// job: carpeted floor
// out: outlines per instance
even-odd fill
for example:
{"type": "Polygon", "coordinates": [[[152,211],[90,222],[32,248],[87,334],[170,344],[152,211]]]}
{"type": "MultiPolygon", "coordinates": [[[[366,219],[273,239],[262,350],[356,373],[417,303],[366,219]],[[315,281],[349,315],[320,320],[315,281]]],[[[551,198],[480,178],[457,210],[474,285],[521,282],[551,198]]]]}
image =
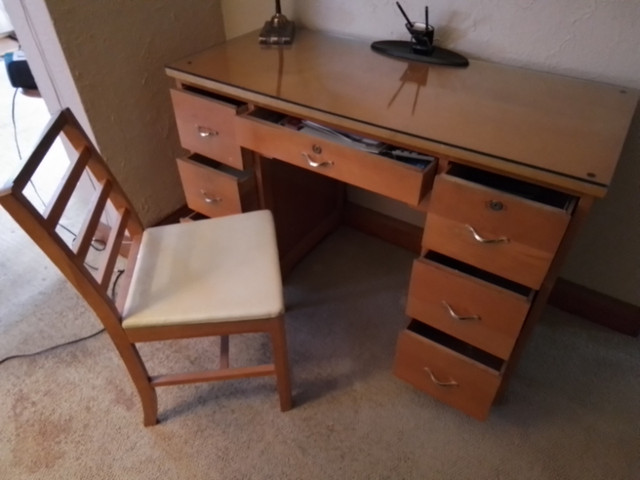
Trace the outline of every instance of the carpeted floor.
{"type": "MultiPolygon", "coordinates": [[[[295,409],[280,413],[273,379],[257,379],[159,390],[161,424],[151,428],[143,428],[138,398],[106,334],[33,357],[10,360],[0,365],[0,478],[13,479],[559,479],[640,479],[640,342],[548,308],[513,378],[505,403],[494,408],[488,421],[480,423],[427,397],[395,378],[390,371],[397,332],[407,323],[402,311],[413,254],[344,227],[328,238],[297,267],[286,281],[287,323],[294,389],[295,409]]],[[[21,233],[12,230],[0,253],[0,357],[40,349],[96,330],[99,324],[66,283],[36,251],[18,255],[10,249],[21,233]]],[[[215,344],[207,339],[171,344],[168,352],[159,345],[146,345],[144,357],[155,357],[154,366],[169,369],[182,365],[205,366],[216,361],[215,344]]],[[[246,336],[232,342],[231,350],[247,362],[267,356],[267,345],[263,337],[246,336]]]]}

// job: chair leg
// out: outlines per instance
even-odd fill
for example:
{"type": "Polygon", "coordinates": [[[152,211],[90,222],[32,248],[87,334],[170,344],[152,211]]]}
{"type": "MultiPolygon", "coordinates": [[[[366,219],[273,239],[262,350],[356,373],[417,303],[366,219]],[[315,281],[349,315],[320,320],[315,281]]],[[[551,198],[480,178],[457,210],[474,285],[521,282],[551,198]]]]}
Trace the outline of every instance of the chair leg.
{"type": "Polygon", "coordinates": [[[274,319],[274,327],[270,330],[276,374],[277,387],[279,396],[281,411],[286,411],[292,409],[292,401],[290,375],[287,349],[286,336],[284,322],[284,316],[274,319]]]}
{"type": "Polygon", "coordinates": [[[127,341],[125,345],[124,342],[116,342],[116,346],[132,379],[141,400],[143,412],[143,422],[144,426],[152,426],[157,424],[157,396],[155,388],[150,383],[150,378],[148,372],[136,347],[127,341]]]}

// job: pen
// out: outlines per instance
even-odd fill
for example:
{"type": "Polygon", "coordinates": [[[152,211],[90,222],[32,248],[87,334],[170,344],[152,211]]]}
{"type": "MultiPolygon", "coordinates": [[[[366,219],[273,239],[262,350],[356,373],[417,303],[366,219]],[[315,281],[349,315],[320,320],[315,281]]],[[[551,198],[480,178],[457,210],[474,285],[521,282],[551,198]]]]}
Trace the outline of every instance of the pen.
{"type": "Polygon", "coordinates": [[[396,2],[396,4],[404,17],[409,25],[412,25],[413,23],[409,18],[402,7],[399,2],[396,2]]]}

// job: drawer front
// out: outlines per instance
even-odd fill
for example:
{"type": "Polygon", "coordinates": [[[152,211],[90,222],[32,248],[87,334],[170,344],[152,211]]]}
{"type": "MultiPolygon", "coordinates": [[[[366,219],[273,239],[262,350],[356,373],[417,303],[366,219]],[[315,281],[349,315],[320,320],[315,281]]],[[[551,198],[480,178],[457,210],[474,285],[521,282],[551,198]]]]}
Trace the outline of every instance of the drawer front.
{"type": "Polygon", "coordinates": [[[191,93],[177,90],[170,90],[175,114],[178,132],[182,146],[189,151],[198,153],[238,169],[243,169],[243,160],[240,148],[237,143],[234,127],[234,120],[237,109],[234,105],[228,104],[191,93]]]}
{"type": "Polygon", "coordinates": [[[195,211],[211,217],[221,216],[243,212],[241,193],[241,180],[234,176],[223,172],[211,166],[207,166],[188,158],[178,158],[177,164],[188,206],[195,211]]]}
{"type": "Polygon", "coordinates": [[[409,331],[403,331],[399,336],[394,364],[394,375],[439,400],[480,420],[486,419],[500,384],[501,378],[499,374],[456,353],[438,344],[409,331]]]}
{"type": "Polygon", "coordinates": [[[350,147],[249,116],[237,117],[237,137],[242,146],[271,158],[275,158],[306,169],[416,206],[431,187],[437,164],[435,160],[426,168],[419,168],[350,147]]]}
{"type": "Polygon", "coordinates": [[[432,249],[538,290],[545,276],[570,219],[570,214],[560,209],[547,206],[443,174],[435,179],[422,247],[432,249]]]}
{"type": "Polygon", "coordinates": [[[414,260],[409,290],[407,305],[407,316],[418,319],[462,340],[506,360],[510,354],[530,306],[530,298],[467,275],[425,259],[414,260]]]}

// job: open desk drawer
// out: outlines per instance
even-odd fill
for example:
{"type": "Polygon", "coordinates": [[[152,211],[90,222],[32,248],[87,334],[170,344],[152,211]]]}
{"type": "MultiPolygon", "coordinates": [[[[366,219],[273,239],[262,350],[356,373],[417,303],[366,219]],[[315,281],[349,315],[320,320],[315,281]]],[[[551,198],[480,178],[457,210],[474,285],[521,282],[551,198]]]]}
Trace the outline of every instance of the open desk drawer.
{"type": "Polygon", "coordinates": [[[414,261],[409,288],[406,312],[408,316],[419,320],[503,359],[507,359],[510,355],[528,311],[534,294],[533,290],[432,251],[429,251],[425,256],[414,261]]]}
{"type": "Polygon", "coordinates": [[[255,178],[252,171],[239,171],[220,163],[198,155],[193,155],[188,158],[181,158],[177,160],[179,172],[188,206],[193,210],[209,217],[215,217],[239,213],[256,209],[258,205],[258,199],[255,178]]]}
{"type": "MultiPolygon", "coordinates": [[[[249,113],[236,118],[236,131],[239,143],[244,147],[257,152],[266,157],[275,158],[289,163],[412,205],[417,205],[430,189],[437,165],[435,157],[404,151],[395,158],[402,157],[403,161],[385,156],[394,147],[375,145],[375,151],[383,147],[383,154],[370,153],[373,144],[369,142],[367,151],[361,142],[351,140],[348,135],[319,125],[297,120],[274,112],[259,108],[249,113]]],[[[400,152],[395,148],[394,153],[400,152]]]]}
{"type": "Polygon", "coordinates": [[[217,97],[213,93],[202,91],[193,91],[171,89],[171,96],[179,135],[182,146],[189,151],[200,154],[238,169],[243,169],[245,165],[241,150],[237,143],[234,127],[234,118],[237,113],[246,109],[246,105],[223,97],[217,97]]]}
{"type": "Polygon", "coordinates": [[[472,347],[416,320],[412,320],[407,329],[399,334],[393,371],[396,376],[435,398],[480,420],[486,419],[501,382],[501,375],[504,362],[478,349],[472,347]]]}
{"type": "Polygon", "coordinates": [[[569,223],[576,201],[575,197],[525,182],[455,164],[447,173],[438,175],[434,182],[422,245],[424,249],[434,250],[535,289],[539,289],[569,223]]]}

